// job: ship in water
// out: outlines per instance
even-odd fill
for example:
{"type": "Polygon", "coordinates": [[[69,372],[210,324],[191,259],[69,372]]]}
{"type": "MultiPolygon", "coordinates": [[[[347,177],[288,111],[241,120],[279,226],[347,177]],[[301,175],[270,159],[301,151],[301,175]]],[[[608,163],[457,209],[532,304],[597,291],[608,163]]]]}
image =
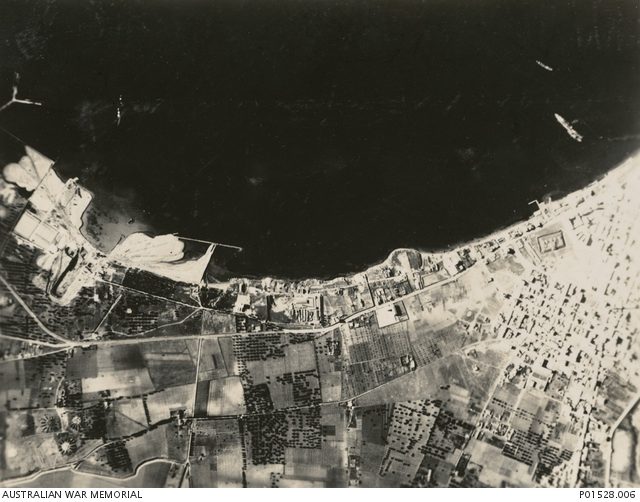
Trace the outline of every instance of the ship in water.
{"type": "Polygon", "coordinates": [[[536,64],[537,64],[542,68],[550,72],[554,72],[553,68],[545,64],[539,60],[536,60],[536,64]]]}
{"type": "Polygon", "coordinates": [[[554,114],[556,119],[563,127],[572,138],[578,142],[582,142],[583,138],[572,126],[568,121],[558,114],[554,114]]]}

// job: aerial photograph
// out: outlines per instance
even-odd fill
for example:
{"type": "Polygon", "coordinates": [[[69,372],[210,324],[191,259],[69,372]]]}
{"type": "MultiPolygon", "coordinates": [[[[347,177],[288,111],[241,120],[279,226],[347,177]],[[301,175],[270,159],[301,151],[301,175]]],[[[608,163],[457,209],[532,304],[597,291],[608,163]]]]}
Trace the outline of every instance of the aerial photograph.
{"type": "Polygon", "coordinates": [[[0,0],[0,490],[56,499],[49,488],[118,489],[119,498],[135,498],[140,488],[608,488],[615,498],[633,498],[640,485],[640,3],[636,0],[11,0],[0,0]]]}

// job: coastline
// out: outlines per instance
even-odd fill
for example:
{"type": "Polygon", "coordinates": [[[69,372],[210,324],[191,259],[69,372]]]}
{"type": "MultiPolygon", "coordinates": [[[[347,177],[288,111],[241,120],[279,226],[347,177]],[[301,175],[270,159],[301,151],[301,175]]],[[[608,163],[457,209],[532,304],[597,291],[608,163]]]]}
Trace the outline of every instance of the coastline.
{"type": "MultiPolygon", "coordinates": [[[[347,280],[387,266],[396,254],[403,252],[419,253],[422,257],[442,255],[492,240],[516,227],[525,223],[531,219],[541,207],[561,201],[565,198],[586,190],[608,177],[639,155],[637,150],[605,173],[601,173],[575,190],[554,190],[542,195],[540,200],[531,200],[528,204],[532,206],[537,203],[538,207],[533,207],[528,216],[518,218],[490,232],[468,240],[461,240],[445,246],[432,248],[401,246],[394,248],[371,264],[365,264],[356,270],[341,274],[334,274],[326,276],[308,276],[300,278],[293,278],[279,275],[241,274],[229,269],[229,278],[222,282],[269,280],[294,284],[319,283],[329,283],[341,280],[347,280]]],[[[165,235],[154,231],[152,226],[136,219],[132,226],[123,221],[130,215],[126,212],[134,206],[128,203],[129,208],[120,206],[114,213],[107,216],[117,220],[110,225],[119,230],[127,230],[129,233],[122,233],[118,241],[134,233],[141,232],[151,236],[165,235]]],[[[103,190],[96,193],[97,199],[103,201],[97,204],[95,196],[83,217],[84,224],[81,231],[90,243],[95,245],[105,241],[114,241],[113,236],[105,238],[100,235],[96,237],[87,235],[87,216],[90,211],[100,211],[106,215],[99,206],[105,204],[101,197],[110,197],[127,201],[124,197],[111,194],[103,190]]],[[[105,251],[102,246],[97,245],[98,249],[108,254],[115,244],[105,251]]],[[[144,210],[137,209],[135,214],[144,214],[144,210]]]]}
{"type": "MultiPolygon", "coordinates": [[[[357,271],[326,277],[309,277],[298,279],[269,275],[263,276],[244,275],[231,278],[232,281],[245,279],[256,280],[264,279],[293,283],[320,282],[329,283],[334,281],[352,278],[387,265],[395,255],[401,252],[413,252],[429,256],[441,255],[453,252],[457,250],[483,243],[495,239],[500,235],[528,222],[540,209],[535,208],[527,218],[519,218],[515,221],[504,225],[489,233],[469,240],[460,241],[444,247],[430,249],[415,247],[398,247],[393,249],[378,261],[357,271]]],[[[585,191],[625,168],[627,163],[640,156],[639,149],[617,165],[606,172],[599,175],[578,189],[561,192],[555,191],[560,196],[553,198],[549,195],[544,195],[541,201],[530,201],[531,204],[537,202],[539,208],[555,203],[559,203],[566,198],[585,191]]]]}

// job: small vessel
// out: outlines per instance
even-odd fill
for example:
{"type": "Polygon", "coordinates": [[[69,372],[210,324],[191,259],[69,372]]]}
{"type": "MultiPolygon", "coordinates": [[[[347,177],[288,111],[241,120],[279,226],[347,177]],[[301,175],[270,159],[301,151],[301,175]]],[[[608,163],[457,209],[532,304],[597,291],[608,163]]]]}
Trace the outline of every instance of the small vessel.
{"type": "Polygon", "coordinates": [[[582,142],[583,138],[572,126],[568,121],[558,114],[554,114],[556,119],[563,127],[571,137],[573,139],[578,142],[582,142]]]}
{"type": "Polygon", "coordinates": [[[538,60],[536,60],[536,63],[541,67],[546,70],[551,72],[554,71],[553,68],[545,64],[538,60]]]}

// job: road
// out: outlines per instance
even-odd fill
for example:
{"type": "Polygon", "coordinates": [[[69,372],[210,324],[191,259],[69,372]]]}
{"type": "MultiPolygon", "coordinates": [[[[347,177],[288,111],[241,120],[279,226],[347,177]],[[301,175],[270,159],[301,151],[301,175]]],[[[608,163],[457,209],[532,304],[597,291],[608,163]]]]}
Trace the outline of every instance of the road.
{"type": "MultiPolygon", "coordinates": [[[[0,274],[0,283],[2,283],[16,300],[34,320],[42,331],[53,338],[58,340],[65,344],[73,343],[68,339],[61,336],[52,331],[43,324],[37,316],[20,296],[10,283],[0,274]]],[[[41,345],[52,346],[57,346],[55,345],[47,344],[46,342],[40,342],[41,345]]],[[[29,340],[22,340],[26,342],[36,343],[29,340]]]]}
{"type": "Polygon", "coordinates": [[[611,427],[610,440],[606,443],[604,456],[607,464],[605,470],[605,480],[604,487],[610,487],[611,459],[613,452],[613,435],[622,422],[638,403],[640,400],[640,391],[632,398],[618,418],[611,427]]]}
{"type": "MultiPolygon", "coordinates": [[[[246,335],[248,332],[216,332],[198,333],[191,335],[148,336],[142,337],[101,340],[92,340],[74,341],[57,334],[45,326],[5,278],[0,273],[0,281],[9,291],[16,300],[35,321],[43,332],[62,343],[53,343],[35,340],[23,339],[0,334],[2,336],[27,343],[54,348],[65,348],[99,346],[125,345],[172,340],[189,340],[205,338],[213,338],[237,335],[246,335]]],[[[280,327],[276,330],[260,332],[254,334],[265,333],[308,334],[322,335],[332,331],[344,324],[376,310],[419,295],[457,280],[466,274],[471,269],[467,269],[452,277],[446,278],[379,305],[373,305],[353,313],[342,320],[331,325],[323,327],[295,328],[280,327]]],[[[198,311],[205,309],[191,306],[198,311]]],[[[106,316],[100,321],[102,325],[106,316]]],[[[119,302],[120,296],[114,303],[119,302]]]]}

